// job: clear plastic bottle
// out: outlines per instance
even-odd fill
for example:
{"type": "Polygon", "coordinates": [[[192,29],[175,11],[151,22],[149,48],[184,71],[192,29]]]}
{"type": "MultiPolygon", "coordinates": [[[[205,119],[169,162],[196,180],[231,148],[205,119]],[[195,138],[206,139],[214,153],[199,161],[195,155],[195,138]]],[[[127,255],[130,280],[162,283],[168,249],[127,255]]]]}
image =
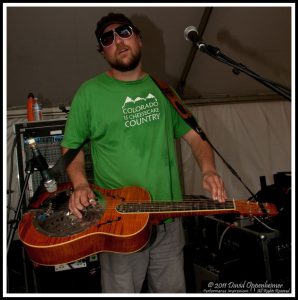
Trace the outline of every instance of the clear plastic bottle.
{"type": "Polygon", "coordinates": [[[35,97],[34,100],[33,107],[34,119],[35,121],[42,120],[43,118],[42,111],[42,107],[40,102],[39,101],[37,97],[35,97]]]}
{"type": "Polygon", "coordinates": [[[29,93],[27,99],[27,119],[30,123],[30,121],[34,121],[35,117],[34,119],[33,107],[34,101],[34,97],[33,93],[29,93]]]}

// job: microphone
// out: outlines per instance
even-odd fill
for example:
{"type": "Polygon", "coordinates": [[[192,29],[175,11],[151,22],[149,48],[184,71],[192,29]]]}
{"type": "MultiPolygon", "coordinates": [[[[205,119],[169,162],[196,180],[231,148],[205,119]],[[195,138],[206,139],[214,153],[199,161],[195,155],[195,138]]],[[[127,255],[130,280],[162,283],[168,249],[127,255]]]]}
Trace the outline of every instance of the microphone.
{"type": "Polygon", "coordinates": [[[184,36],[186,40],[190,40],[191,42],[195,43],[195,44],[199,42],[198,30],[197,29],[195,26],[189,26],[185,29],[184,33],[184,36]]]}
{"type": "Polygon", "coordinates": [[[214,55],[219,55],[220,53],[220,49],[216,47],[209,45],[206,44],[201,42],[199,36],[197,28],[194,26],[189,26],[185,29],[184,34],[184,36],[186,40],[190,40],[192,43],[197,44],[198,47],[200,51],[208,53],[214,55]]]}
{"type": "Polygon", "coordinates": [[[41,174],[42,178],[43,185],[49,193],[51,193],[57,191],[57,184],[55,180],[51,174],[50,174],[48,165],[45,158],[42,155],[36,144],[36,142],[34,138],[29,138],[28,143],[30,148],[31,148],[35,161],[37,168],[41,174]]]}

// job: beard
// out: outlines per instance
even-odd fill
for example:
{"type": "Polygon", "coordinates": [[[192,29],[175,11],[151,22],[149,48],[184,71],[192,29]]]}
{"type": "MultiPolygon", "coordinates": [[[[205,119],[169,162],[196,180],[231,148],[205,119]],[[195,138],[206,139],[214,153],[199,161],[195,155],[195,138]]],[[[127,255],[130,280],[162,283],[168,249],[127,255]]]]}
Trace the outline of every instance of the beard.
{"type": "Polygon", "coordinates": [[[130,59],[126,62],[123,61],[117,58],[113,61],[108,61],[108,62],[112,68],[121,72],[125,72],[133,70],[137,67],[141,59],[141,52],[140,50],[135,53],[131,54],[131,55],[130,59]]]}

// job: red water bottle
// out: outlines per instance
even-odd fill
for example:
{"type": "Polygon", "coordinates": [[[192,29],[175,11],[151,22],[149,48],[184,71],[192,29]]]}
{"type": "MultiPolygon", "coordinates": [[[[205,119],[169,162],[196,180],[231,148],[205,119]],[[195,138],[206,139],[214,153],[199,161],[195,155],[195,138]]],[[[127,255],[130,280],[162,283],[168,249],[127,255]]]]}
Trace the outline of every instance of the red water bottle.
{"type": "Polygon", "coordinates": [[[35,120],[34,116],[33,107],[34,101],[34,97],[33,93],[29,93],[27,99],[27,119],[30,123],[30,121],[34,121],[35,120]]]}

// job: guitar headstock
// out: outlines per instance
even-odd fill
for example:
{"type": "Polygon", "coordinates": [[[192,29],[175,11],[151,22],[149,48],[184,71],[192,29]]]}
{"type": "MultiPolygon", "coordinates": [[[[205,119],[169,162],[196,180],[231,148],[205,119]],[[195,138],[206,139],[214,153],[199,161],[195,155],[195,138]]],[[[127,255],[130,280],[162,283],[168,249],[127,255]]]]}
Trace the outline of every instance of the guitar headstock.
{"type": "Polygon", "coordinates": [[[268,216],[272,217],[278,215],[279,212],[275,205],[271,203],[261,203],[253,201],[243,200],[235,200],[236,211],[245,216],[268,216]]]}

